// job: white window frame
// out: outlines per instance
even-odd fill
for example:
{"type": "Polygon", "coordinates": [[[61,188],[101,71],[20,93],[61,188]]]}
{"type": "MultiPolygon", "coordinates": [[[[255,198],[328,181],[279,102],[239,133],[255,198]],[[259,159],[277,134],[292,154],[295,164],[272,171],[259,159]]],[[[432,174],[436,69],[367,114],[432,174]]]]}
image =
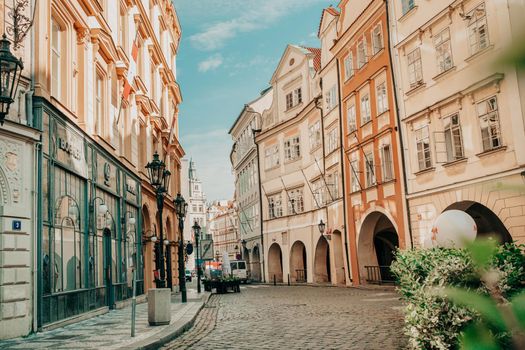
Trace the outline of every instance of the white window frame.
{"type": "Polygon", "coordinates": [[[267,170],[272,169],[278,166],[279,166],[280,162],[279,151],[279,147],[278,145],[274,145],[265,149],[265,169],[267,170]]]}
{"type": "Polygon", "coordinates": [[[310,148],[311,150],[315,149],[321,145],[322,141],[321,128],[320,121],[316,121],[315,123],[309,126],[309,138],[310,148]]]}
{"type": "Polygon", "coordinates": [[[378,23],[373,29],[371,32],[372,43],[372,47],[373,55],[375,55],[381,51],[384,47],[382,28],[382,27],[381,23],[378,23]]]}
{"type": "Polygon", "coordinates": [[[284,153],[285,161],[289,162],[294,161],[300,158],[301,157],[300,144],[300,137],[298,136],[294,136],[284,141],[284,153]]]}
{"type": "Polygon", "coordinates": [[[389,109],[388,107],[388,103],[387,88],[386,81],[383,81],[377,85],[376,90],[377,114],[379,115],[385,112],[389,109]]]}
{"type": "Polygon", "coordinates": [[[455,113],[443,119],[444,127],[444,138],[446,147],[447,157],[447,161],[450,162],[460,159],[464,158],[464,151],[463,147],[461,125],[460,120],[459,113],[455,113]]]}
{"type": "Polygon", "coordinates": [[[407,54],[407,62],[408,76],[410,85],[410,89],[416,87],[422,83],[423,79],[422,67],[421,54],[420,48],[418,47],[407,54]]]}
{"type": "Polygon", "coordinates": [[[485,3],[481,3],[481,4],[467,14],[467,18],[469,18],[468,27],[468,40],[469,44],[470,54],[473,55],[487,48],[490,44],[489,37],[487,20],[486,19],[486,8],[485,3]]]}
{"type": "Polygon", "coordinates": [[[454,66],[452,55],[452,48],[451,44],[450,31],[448,27],[440,32],[434,36],[434,43],[436,54],[437,66],[438,74],[446,71],[450,69],[454,66]]]}
{"type": "Polygon", "coordinates": [[[351,189],[351,193],[357,192],[361,190],[360,180],[359,177],[360,169],[359,164],[359,160],[358,156],[354,156],[354,157],[350,162],[349,167],[350,165],[351,179],[351,183],[350,185],[351,189]]]}
{"type": "Polygon", "coordinates": [[[356,108],[355,104],[349,104],[347,108],[348,127],[349,133],[353,132],[358,129],[357,128],[356,112],[356,108]]]}
{"type": "Polygon", "coordinates": [[[338,129],[337,127],[332,129],[328,132],[327,143],[327,152],[328,154],[332,152],[338,148],[338,144],[339,140],[338,135],[338,129]]]}
{"type": "Polygon", "coordinates": [[[325,104],[327,112],[329,112],[334,108],[337,106],[337,86],[334,84],[327,92],[325,98],[325,104]]]}
{"type": "Polygon", "coordinates": [[[268,196],[268,205],[269,219],[275,219],[283,216],[282,199],[282,197],[280,193],[279,194],[275,194],[270,196],[268,196]]]}
{"type": "Polygon", "coordinates": [[[402,8],[402,13],[403,15],[407,13],[415,7],[415,0],[401,0],[402,8]]]}
{"type": "Polygon", "coordinates": [[[488,151],[502,147],[503,145],[501,134],[501,130],[498,106],[497,96],[495,95],[477,103],[477,110],[480,123],[480,127],[483,151],[488,151]]]}
{"type": "Polygon", "coordinates": [[[358,41],[357,50],[357,61],[358,69],[361,69],[367,62],[367,46],[366,37],[365,39],[364,35],[362,39],[358,41]]]}
{"type": "Polygon", "coordinates": [[[365,177],[366,187],[368,188],[373,186],[377,183],[376,179],[375,170],[375,163],[373,151],[372,151],[365,153],[364,160],[365,164],[365,177]]]}
{"type": "Polygon", "coordinates": [[[345,81],[349,79],[354,76],[353,60],[353,56],[352,52],[349,52],[347,56],[345,57],[344,61],[345,81]]]}
{"type": "Polygon", "coordinates": [[[432,167],[432,155],[430,143],[430,138],[429,125],[427,124],[420,127],[414,131],[415,135],[416,148],[416,152],[418,164],[419,171],[423,171],[432,167]]]}
{"type": "Polygon", "coordinates": [[[313,182],[312,183],[312,190],[314,197],[314,203],[318,209],[325,205],[325,192],[324,194],[325,188],[322,179],[318,179],[313,182]]]}
{"type": "Polygon", "coordinates": [[[62,57],[61,53],[62,49],[62,29],[60,25],[52,15],[51,20],[51,38],[50,42],[51,50],[51,94],[60,101],[61,97],[61,83],[66,83],[61,81],[61,65],[62,57]],[[53,66],[55,66],[54,61],[56,61],[56,66],[60,68],[57,69],[53,69],[53,66]],[[56,32],[56,43],[54,37],[55,28],[57,29],[56,32]]]}
{"type": "Polygon", "coordinates": [[[288,215],[292,215],[297,214],[304,212],[304,201],[303,188],[297,188],[288,191],[288,206],[287,210],[288,215]],[[292,211],[292,199],[294,204],[292,211]]]}
{"type": "Polygon", "coordinates": [[[361,103],[360,117],[361,115],[361,125],[363,125],[371,121],[371,117],[370,98],[369,93],[365,93],[360,99],[361,103]]]}
{"type": "Polygon", "coordinates": [[[385,182],[390,181],[394,179],[393,168],[393,159],[392,148],[390,143],[383,143],[380,148],[381,165],[382,173],[382,181],[385,182]]]}

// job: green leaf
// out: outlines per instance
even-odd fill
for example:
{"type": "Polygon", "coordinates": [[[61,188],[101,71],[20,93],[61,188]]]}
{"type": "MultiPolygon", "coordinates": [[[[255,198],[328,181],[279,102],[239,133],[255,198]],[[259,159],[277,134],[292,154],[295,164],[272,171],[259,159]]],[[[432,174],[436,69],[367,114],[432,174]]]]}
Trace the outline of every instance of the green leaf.
{"type": "Polygon", "coordinates": [[[474,262],[478,268],[482,268],[484,269],[488,267],[498,249],[497,245],[497,241],[493,239],[485,239],[473,241],[467,244],[467,248],[474,262]]]}
{"type": "Polygon", "coordinates": [[[474,323],[467,327],[460,337],[461,350],[499,350],[500,348],[497,343],[494,337],[488,328],[483,325],[479,323],[474,323]]]}
{"type": "Polygon", "coordinates": [[[457,288],[445,288],[443,294],[453,303],[465,306],[479,313],[484,320],[501,330],[505,330],[506,327],[500,312],[495,302],[488,296],[479,294],[475,292],[457,288]]]}
{"type": "Polygon", "coordinates": [[[525,331],[525,292],[523,292],[511,298],[511,307],[517,319],[521,326],[525,331]]]}

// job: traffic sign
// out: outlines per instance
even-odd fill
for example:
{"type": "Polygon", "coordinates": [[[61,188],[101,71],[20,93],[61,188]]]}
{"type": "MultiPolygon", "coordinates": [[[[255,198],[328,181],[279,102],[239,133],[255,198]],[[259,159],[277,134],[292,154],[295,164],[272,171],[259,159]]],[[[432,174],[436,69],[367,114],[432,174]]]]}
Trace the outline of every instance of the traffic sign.
{"type": "Polygon", "coordinates": [[[213,240],[201,240],[200,242],[201,246],[200,257],[203,260],[212,260],[214,259],[213,252],[213,240]]]}

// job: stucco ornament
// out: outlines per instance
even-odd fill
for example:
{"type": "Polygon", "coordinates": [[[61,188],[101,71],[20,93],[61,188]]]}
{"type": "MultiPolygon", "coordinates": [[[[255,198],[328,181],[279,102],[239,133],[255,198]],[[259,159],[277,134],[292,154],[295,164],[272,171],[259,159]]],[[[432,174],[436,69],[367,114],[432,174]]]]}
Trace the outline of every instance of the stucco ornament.
{"type": "Polygon", "coordinates": [[[465,246],[465,243],[472,241],[476,238],[477,232],[477,227],[473,218],[465,212],[460,210],[447,210],[438,216],[435,221],[429,236],[424,240],[423,245],[426,248],[434,247],[461,248],[465,246]]]}
{"type": "Polygon", "coordinates": [[[22,185],[21,164],[20,156],[21,152],[21,147],[18,143],[7,140],[0,140],[0,170],[3,174],[0,177],[0,190],[3,192],[1,197],[6,205],[9,201],[16,203],[20,201],[20,193],[22,185]]]}

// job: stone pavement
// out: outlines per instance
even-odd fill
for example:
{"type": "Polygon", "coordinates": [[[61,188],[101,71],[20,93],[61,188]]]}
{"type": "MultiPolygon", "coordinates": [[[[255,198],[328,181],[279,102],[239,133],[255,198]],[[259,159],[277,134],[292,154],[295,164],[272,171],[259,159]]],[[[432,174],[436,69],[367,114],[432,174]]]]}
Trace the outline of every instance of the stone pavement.
{"type": "Polygon", "coordinates": [[[251,350],[264,349],[376,349],[385,350],[406,348],[406,340],[402,330],[403,322],[402,305],[397,294],[392,290],[297,286],[293,287],[261,285],[241,286],[241,294],[212,295],[208,302],[199,314],[190,330],[166,345],[162,349],[247,349],[251,350]]]}
{"type": "Polygon", "coordinates": [[[154,349],[178,336],[191,327],[196,316],[209,297],[209,293],[203,293],[199,296],[195,291],[190,289],[188,293],[188,300],[187,304],[181,304],[179,295],[173,295],[171,307],[172,315],[170,325],[151,327],[148,323],[147,303],[138,304],[136,311],[136,334],[135,338],[130,338],[131,324],[131,307],[111,311],[105,314],[49,331],[37,333],[24,338],[19,338],[11,340],[0,341],[0,349],[4,350],[19,349],[100,349],[154,349]]]}

